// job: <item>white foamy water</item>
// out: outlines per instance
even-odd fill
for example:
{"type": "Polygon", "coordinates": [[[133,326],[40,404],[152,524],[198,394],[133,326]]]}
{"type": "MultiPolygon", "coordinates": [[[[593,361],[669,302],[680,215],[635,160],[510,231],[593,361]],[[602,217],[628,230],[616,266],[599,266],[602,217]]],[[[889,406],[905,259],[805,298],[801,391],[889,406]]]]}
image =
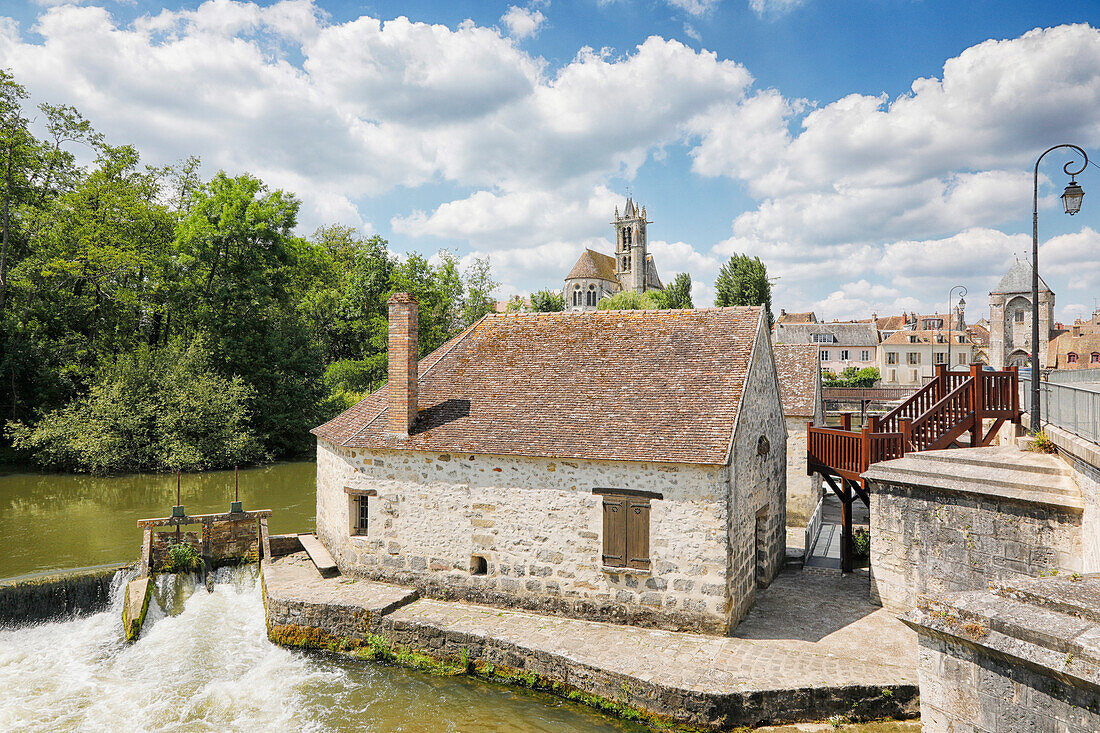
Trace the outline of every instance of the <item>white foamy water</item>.
{"type": "Polygon", "coordinates": [[[550,698],[494,687],[462,678],[435,678],[401,669],[279,648],[267,641],[262,600],[255,567],[217,570],[212,594],[189,579],[160,576],[140,640],[130,645],[123,640],[121,608],[126,576],[115,576],[110,609],[88,617],[0,631],[0,731],[107,731],[114,733],[146,731],[455,731],[532,731],[552,733],[641,730],[550,698]]]}

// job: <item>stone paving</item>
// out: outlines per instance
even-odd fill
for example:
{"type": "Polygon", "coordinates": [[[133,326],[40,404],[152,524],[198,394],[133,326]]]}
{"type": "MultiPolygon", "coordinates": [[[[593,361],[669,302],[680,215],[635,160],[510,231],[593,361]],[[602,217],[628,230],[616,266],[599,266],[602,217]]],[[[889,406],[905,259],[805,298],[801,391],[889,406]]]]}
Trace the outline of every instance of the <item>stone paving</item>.
{"type": "Polygon", "coordinates": [[[383,613],[388,624],[438,628],[444,635],[462,634],[472,639],[497,642],[648,683],[695,693],[720,694],[815,688],[917,686],[917,637],[889,612],[869,604],[866,574],[835,578],[797,571],[783,573],[759,595],[753,609],[731,637],[715,637],[532,614],[528,612],[429,599],[412,600],[416,592],[392,585],[340,577],[323,580],[299,553],[266,565],[265,587],[270,603],[332,604],[383,613]]]}

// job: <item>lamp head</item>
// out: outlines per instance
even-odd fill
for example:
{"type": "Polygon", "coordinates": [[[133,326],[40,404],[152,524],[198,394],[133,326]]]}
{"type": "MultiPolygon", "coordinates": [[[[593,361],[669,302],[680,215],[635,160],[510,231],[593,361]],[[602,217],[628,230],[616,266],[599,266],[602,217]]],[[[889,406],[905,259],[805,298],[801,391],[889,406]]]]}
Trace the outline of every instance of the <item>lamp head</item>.
{"type": "Polygon", "coordinates": [[[1077,182],[1071,179],[1070,184],[1066,186],[1065,190],[1061,197],[1064,205],[1065,212],[1071,216],[1079,212],[1084,194],[1083,190],[1077,182]]]}

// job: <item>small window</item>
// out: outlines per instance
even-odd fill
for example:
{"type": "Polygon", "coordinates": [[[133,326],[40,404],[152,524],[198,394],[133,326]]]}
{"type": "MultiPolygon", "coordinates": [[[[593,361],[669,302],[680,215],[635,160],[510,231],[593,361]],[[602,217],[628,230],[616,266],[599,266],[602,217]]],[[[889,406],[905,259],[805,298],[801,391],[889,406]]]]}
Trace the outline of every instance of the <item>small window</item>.
{"type": "Polygon", "coordinates": [[[866,350],[862,350],[860,353],[860,361],[870,361],[870,353],[866,350]]]}
{"type": "Polygon", "coordinates": [[[1067,359],[1068,363],[1078,363],[1078,354],[1071,352],[1067,354],[1067,359]]]}
{"type": "Polygon", "coordinates": [[[892,365],[898,362],[897,358],[898,356],[897,352],[887,352],[886,357],[886,363],[892,365]]]}
{"type": "Polygon", "coordinates": [[[602,561],[604,566],[648,570],[650,566],[649,548],[650,520],[650,499],[641,497],[613,495],[605,495],[603,499],[603,552],[602,561]]]}
{"type": "Polygon", "coordinates": [[[830,361],[830,351],[826,350],[821,350],[820,355],[821,361],[830,361]]]}
{"type": "Polygon", "coordinates": [[[1014,315],[1015,322],[1020,323],[1024,322],[1025,318],[1025,313],[1022,311],[1017,311],[1014,315]]]}
{"type": "Polygon", "coordinates": [[[1090,363],[1095,364],[1100,362],[1100,352],[1092,352],[1090,356],[1090,363]]]}
{"type": "Polygon", "coordinates": [[[946,354],[943,352],[938,352],[934,354],[934,364],[944,364],[946,361],[946,354]]]}
{"type": "Polygon", "coordinates": [[[909,352],[907,355],[908,364],[912,365],[916,365],[921,363],[921,354],[918,352],[909,352]]]}
{"type": "Polygon", "coordinates": [[[366,535],[368,531],[368,525],[369,507],[368,496],[359,496],[353,497],[352,506],[355,511],[355,516],[353,526],[354,534],[359,535],[366,535]]]}
{"type": "Polygon", "coordinates": [[[848,361],[849,359],[849,350],[841,350],[840,353],[840,360],[843,361],[848,361]]]}

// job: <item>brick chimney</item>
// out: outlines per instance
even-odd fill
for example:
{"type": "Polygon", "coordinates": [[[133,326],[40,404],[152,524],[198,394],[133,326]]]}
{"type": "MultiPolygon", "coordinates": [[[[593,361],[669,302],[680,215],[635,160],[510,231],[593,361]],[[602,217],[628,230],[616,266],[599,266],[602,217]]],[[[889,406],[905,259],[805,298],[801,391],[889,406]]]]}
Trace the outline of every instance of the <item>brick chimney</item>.
{"type": "Polygon", "coordinates": [[[388,341],[388,387],[389,397],[387,433],[406,438],[417,414],[418,367],[418,300],[408,293],[394,293],[388,301],[389,328],[388,341]]]}

